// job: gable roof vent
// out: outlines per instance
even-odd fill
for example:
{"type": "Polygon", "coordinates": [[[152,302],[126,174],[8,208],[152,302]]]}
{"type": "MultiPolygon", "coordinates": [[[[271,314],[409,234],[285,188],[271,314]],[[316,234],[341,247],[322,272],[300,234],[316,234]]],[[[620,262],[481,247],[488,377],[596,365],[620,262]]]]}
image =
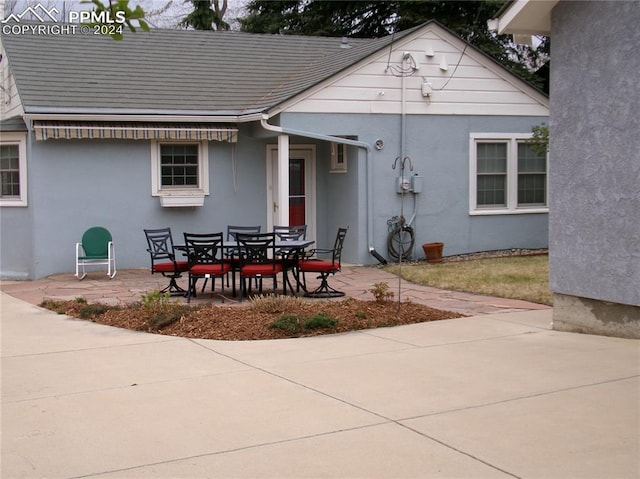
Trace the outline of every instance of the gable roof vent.
{"type": "Polygon", "coordinates": [[[351,45],[349,43],[348,37],[342,37],[340,48],[346,49],[351,48],[351,45]]]}

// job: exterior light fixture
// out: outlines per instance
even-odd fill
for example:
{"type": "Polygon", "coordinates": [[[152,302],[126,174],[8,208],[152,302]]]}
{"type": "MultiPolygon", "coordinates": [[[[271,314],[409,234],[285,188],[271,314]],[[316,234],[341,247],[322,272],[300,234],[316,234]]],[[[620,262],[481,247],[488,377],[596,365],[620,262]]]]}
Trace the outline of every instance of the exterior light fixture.
{"type": "Polygon", "coordinates": [[[431,43],[429,43],[426,45],[425,52],[425,56],[430,57],[430,58],[435,56],[434,52],[433,47],[431,43]]]}
{"type": "Polygon", "coordinates": [[[448,66],[445,55],[443,54],[439,65],[439,69],[443,71],[447,71],[448,70],[448,66]]]}

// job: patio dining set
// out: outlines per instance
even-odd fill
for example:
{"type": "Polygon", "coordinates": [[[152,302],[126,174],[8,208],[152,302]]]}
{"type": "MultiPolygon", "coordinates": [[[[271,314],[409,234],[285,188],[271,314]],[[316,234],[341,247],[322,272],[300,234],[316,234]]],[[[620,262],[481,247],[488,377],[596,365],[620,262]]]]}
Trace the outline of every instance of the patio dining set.
{"type": "Polygon", "coordinates": [[[328,277],[340,271],[342,249],[347,228],[339,228],[332,249],[309,248],[314,244],[313,240],[306,239],[306,225],[276,226],[269,232],[261,232],[261,226],[241,226],[229,225],[226,232],[202,233],[183,232],[184,244],[175,244],[170,227],[144,230],[151,262],[151,272],[161,274],[169,279],[169,284],[161,292],[168,292],[172,295],[186,296],[188,302],[197,295],[197,282],[203,280],[200,292],[204,292],[207,285],[211,279],[211,291],[215,292],[216,280],[220,280],[219,294],[224,302],[226,288],[231,283],[232,295],[240,300],[253,294],[254,288],[260,294],[263,290],[263,279],[273,280],[273,293],[278,294],[278,277],[282,277],[282,294],[286,295],[289,290],[293,296],[302,291],[305,297],[324,298],[343,296],[343,292],[337,291],[328,284],[328,277]],[[316,273],[321,285],[311,291],[307,290],[305,273],[316,273]],[[188,275],[187,289],[180,288],[176,280],[184,274],[188,275]]]}

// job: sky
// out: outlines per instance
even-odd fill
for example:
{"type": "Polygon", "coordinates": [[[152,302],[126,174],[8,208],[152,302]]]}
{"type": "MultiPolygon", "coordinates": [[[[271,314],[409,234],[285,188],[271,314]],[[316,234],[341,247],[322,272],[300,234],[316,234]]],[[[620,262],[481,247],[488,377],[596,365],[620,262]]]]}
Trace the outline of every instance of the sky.
{"type": "MultiPolygon", "coordinates": [[[[186,14],[193,9],[190,2],[186,2],[182,0],[130,0],[131,5],[139,5],[145,10],[148,19],[153,26],[159,28],[174,28],[186,14]],[[168,6],[165,12],[156,14],[153,12],[158,12],[162,10],[168,6]]],[[[231,24],[233,29],[239,29],[233,27],[233,19],[242,15],[242,10],[249,0],[228,0],[228,9],[224,19],[231,24]]]]}
{"type": "MultiPolygon", "coordinates": [[[[155,28],[175,28],[192,8],[191,2],[181,0],[129,0],[130,6],[140,5],[145,11],[148,23],[155,28]]],[[[34,7],[39,4],[48,9],[55,7],[63,18],[69,18],[62,12],[89,10],[94,5],[80,0],[0,0],[0,17],[5,18],[11,13],[19,14],[29,7],[34,7]]],[[[224,19],[231,24],[233,29],[238,29],[234,24],[233,19],[243,14],[243,9],[249,0],[228,0],[228,9],[224,19]]],[[[106,4],[109,0],[101,0],[106,4]]]]}

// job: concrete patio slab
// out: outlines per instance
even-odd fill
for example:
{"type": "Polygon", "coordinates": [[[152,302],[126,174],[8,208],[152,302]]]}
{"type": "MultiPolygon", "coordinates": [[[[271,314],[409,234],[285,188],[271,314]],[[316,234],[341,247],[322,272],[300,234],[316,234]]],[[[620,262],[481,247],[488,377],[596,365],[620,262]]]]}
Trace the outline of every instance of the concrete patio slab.
{"type": "Polygon", "coordinates": [[[639,403],[640,382],[637,376],[629,379],[618,379],[560,390],[550,393],[439,414],[403,422],[410,427],[426,434],[522,478],[637,478],[640,472],[638,453],[640,445],[639,403]]]}
{"type": "MultiPolygon", "coordinates": [[[[35,300],[44,292],[73,297],[79,291],[69,278],[50,278],[42,282],[2,283],[0,296],[2,363],[2,447],[1,478],[200,478],[204,477],[469,478],[589,478],[628,479],[640,477],[640,341],[552,331],[550,309],[533,305],[515,312],[510,302],[440,293],[437,300],[460,302],[465,312],[483,310],[483,314],[458,319],[300,339],[232,342],[169,337],[117,329],[56,314],[16,298],[35,300]]],[[[136,271],[114,283],[92,278],[84,294],[119,303],[153,284],[147,274],[136,271]]],[[[358,283],[356,268],[352,269],[352,293],[380,276],[367,268],[358,283]]],[[[421,301],[430,302],[435,291],[425,291],[421,301]]]]}
{"type": "Polygon", "coordinates": [[[484,464],[455,450],[396,424],[387,423],[373,426],[302,438],[294,441],[286,441],[187,459],[171,463],[157,464],[135,469],[115,472],[100,477],[114,479],[170,477],[177,478],[210,477],[239,478],[374,478],[378,477],[399,478],[441,477],[452,478],[502,479],[513,477],[488,464],[484,464]]]}

